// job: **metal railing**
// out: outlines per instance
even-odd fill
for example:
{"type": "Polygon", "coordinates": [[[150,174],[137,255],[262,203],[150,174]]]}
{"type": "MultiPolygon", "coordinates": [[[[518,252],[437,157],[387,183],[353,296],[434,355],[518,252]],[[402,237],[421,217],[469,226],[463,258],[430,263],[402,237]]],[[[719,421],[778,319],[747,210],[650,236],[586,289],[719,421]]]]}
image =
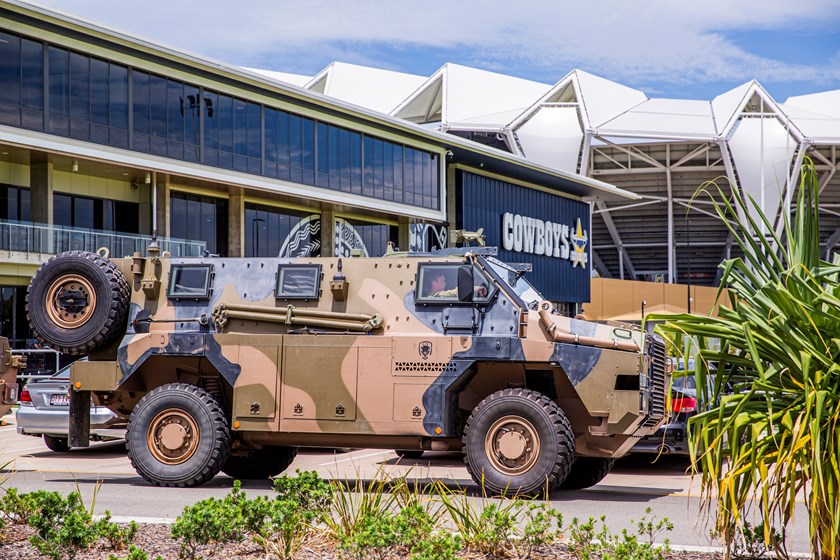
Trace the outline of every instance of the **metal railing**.
{"type": "MultiPolygon", "coordinates": [[[[95,251],[102,247],[107,247],[113,256],[128,256],[137,251],[144,255],[151,240],[151,236],[142,234],[128,234],[97,230],[5,220],[0,220],[0,250],[48,254],[55,254],[70,250],[95,251]]],[[[157,241],[161,251],[167,251],[175,257],[201,256],[207,247],[205,242],[158,237],[157,241]]]]}

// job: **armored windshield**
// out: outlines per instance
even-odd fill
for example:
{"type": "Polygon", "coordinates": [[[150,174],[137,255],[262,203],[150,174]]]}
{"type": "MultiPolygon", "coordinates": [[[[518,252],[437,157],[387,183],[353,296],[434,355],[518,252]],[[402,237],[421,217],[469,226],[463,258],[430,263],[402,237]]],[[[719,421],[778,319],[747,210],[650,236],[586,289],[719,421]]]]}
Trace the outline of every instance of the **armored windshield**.
{"type": "Polygon", "coordinates": [[[501,262],[495,259],[487,259],[488,263],[504,282],[529,306],[534,303],[539,303],[545,299],[534,286],[529,283],[523,276],[523,272],[517,271],[501,262]]]}

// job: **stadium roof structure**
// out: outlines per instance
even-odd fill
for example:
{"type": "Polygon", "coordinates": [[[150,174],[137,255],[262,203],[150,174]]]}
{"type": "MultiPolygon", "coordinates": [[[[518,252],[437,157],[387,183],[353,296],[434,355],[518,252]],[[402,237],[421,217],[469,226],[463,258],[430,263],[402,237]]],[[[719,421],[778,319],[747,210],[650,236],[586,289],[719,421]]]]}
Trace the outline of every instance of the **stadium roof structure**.
{"type": "Polygon", "coordinates": [[[541,165],[599,179],[640,196],[638,200],[619,202],[594,199],[592,233],[593,262],[598,273],[606,277],[713,285],[719,282],[718,264],[737,249],[715,212],[709,195],[695,196],[702,185],[716,184],[707,191],[718,196],[731,196],[733,187],[753,198],[768,216],[775,216],[774,228],[780,232],[781,216],[792,213],[800,169],[807,156],[815,165],[821,186],[821,240],[827,255],[840,241],[840,90],[792,97],[780,104],[754,79],[708,100],[648,98],[643,92],[575,68],[552,86],[454,64],[446,64],[388,111],[389,115],[505,150],[541,165]]]}

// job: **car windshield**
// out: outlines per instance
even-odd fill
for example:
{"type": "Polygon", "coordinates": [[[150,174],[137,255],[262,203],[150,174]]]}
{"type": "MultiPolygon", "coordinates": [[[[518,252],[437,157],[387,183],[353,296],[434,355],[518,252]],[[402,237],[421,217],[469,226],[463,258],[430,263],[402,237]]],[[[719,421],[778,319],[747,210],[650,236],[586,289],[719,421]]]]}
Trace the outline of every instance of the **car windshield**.
{"type": "Polygon", "coordinates": [[[545,299],[534,286],[529,283],[523,276],[523,273],[517,271],[505,264],[494,259],[487,259],[488,263],[491,267],[510,288],[528,305],[536,302],[540,302],[545,299]]]}

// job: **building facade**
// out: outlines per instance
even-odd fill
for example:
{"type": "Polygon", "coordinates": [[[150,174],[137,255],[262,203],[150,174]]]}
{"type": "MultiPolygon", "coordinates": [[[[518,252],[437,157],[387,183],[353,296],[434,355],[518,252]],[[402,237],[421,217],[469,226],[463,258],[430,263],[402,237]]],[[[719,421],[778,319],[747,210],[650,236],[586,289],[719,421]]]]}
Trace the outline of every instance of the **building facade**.
{"type": "Polygon", "coordinates": [[[589,260],[579,258],[575,267],[564,254],[588,253],[589,204],[584,197],[626,198],[631,195],[597,180],[555,170],[500,151],[293,86],[250,71],[173,50],[41,7],[12,1],[0,3],[0,321],[0,329],[18,348],[32,343],[25,317],[25,287],[36,267],[51,255],[66,250],[96,250],[103,247],[120,256],[144,250],[154,235],[163,249],[174,255],[214,254],[256,258],[269,256],[382,255],[390,243],[405,249],[426,250],[447,245],[451,228],[486,229],[489,244],[502,246],[508,234],[513,245],[527,248],[510,254],[531,263],[544,275],[540,287],[548,298],[568,304],[570,312],[588,297],[589,260]],[[539,212],[562,207],[562,224],[555,228],[561,214],[539,212]]]}

